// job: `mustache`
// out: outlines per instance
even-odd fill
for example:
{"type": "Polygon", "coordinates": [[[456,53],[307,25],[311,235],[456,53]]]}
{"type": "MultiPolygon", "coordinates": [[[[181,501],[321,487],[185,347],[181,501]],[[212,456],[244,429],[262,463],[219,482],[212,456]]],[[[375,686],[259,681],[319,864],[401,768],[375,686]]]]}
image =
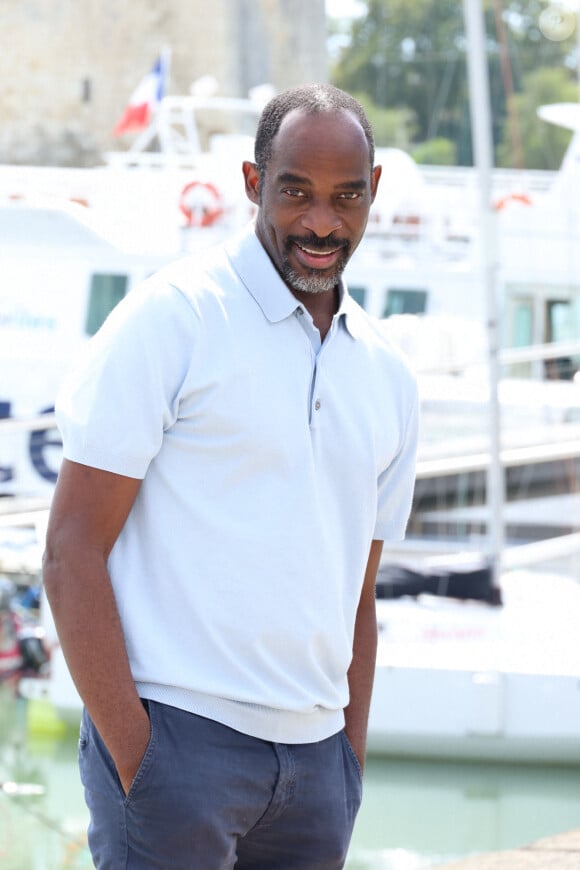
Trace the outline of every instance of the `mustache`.
{"type": "Polygon", "coordinates": [[[326,251],[330,249],[342,248],[345,250],[349,250],[349,242],[336,236],[332,233],[322,239],[314,234],[305,237],[293,236],[288,236],[286,242],[288,247],[295,244],[314,250],[326,251]]]}

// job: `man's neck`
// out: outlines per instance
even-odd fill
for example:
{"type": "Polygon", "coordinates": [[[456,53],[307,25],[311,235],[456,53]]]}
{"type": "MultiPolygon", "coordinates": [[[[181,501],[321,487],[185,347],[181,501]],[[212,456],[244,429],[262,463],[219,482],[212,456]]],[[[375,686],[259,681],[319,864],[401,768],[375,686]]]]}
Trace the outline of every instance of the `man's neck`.
{"type": "Polygon", "coordinates": [[[315,325],[319,330],[322,342],[330,328],[334,315],[337,311],[339,306],[339,296],[338,285],[331,290],[317,293],[311,293],[292,289],[291,291],[296,298],[301,302],[312,317],[315,325]]]}

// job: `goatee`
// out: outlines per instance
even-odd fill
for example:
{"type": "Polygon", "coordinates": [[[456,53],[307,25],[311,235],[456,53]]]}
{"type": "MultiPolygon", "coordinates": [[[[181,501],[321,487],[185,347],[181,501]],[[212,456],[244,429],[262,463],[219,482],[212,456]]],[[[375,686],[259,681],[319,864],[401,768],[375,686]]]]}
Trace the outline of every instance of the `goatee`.
{"type": "Polygon", "coordinates": [[[348,261],[350,248],[348,241],[337,238],[331,234],[325,238],[319,238],[313,235],[307,238],[302,238],[294,236],[288,237],[286,241],[286,253],[289,254],[293,246],[297,245],[305,249],[318,250],[322,252],[337,248],[342,248],[340,260],[333,266],[332,272],[314,268],[303,274],[298,273],[290,264],[289,259],[284,258],[282,276],[289,287],[293,290],[312,294],[325,293],[335,288],[348,261]]]}
{"type": "Polygon", "coordinates": [[[291,268],[286,266],[282,277],[292,290],[313,294],[324,293],[334,289],[338,283],[340,275],[335,273],[331,275],[327,275],[314,271],[309,275],[300,275],[291,268]]]}

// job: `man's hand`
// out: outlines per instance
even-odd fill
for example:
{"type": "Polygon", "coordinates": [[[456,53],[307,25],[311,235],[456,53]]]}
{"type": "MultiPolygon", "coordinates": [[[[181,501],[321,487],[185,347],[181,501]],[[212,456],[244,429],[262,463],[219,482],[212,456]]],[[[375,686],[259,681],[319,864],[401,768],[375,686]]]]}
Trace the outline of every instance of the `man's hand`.
{"type": "Polygon", "coordinates": [[[114,761],[125,795],[127,795],[143,760],[150,738],[150,720],[144,708],[142,708],[142,714],[132,724],[130,737],[124,744],[121,750],[110,751],[114,761]]]}

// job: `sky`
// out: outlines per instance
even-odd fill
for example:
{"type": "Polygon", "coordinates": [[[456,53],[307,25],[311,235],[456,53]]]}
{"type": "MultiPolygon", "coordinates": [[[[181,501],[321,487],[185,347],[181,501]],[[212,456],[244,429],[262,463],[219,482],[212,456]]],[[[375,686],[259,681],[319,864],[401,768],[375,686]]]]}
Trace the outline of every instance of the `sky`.
{"type": "Polygon", "coordinates": [[[364,8],[359,0],[326,0],[326,12],[329,17],[343,18],[356,17],[360,15],[364,10],[364,8]]]}

